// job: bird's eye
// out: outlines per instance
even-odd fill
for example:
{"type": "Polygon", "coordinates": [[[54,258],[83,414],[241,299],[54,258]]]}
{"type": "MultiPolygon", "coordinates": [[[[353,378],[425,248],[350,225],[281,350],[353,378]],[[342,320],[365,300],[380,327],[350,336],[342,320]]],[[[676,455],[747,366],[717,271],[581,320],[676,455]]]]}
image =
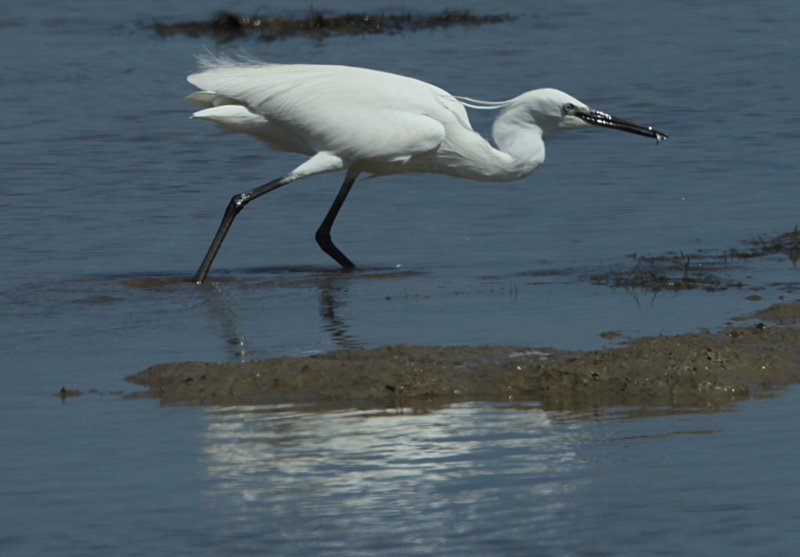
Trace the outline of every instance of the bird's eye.
{"type": "Polygon", "coordinates": [[[568,103],[563,106],[563,109],[565,113],[569,113],[575,110],[575,105],[572,104],[572,103],[568,103]]]}

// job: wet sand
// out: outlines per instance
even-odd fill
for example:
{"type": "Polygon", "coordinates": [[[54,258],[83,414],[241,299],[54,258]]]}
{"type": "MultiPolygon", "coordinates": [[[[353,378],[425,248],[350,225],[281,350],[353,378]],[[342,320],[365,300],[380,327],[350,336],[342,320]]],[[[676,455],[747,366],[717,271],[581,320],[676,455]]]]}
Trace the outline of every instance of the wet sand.
{"type": "Polygon", "coordinates": [[[741,319],[759,319],[757,324],[727,328],[717,333],[705,332],[637,339],[625,346],[587,352],[568,352],[549,348],[535,349],[503,346],[443,347],[400,344],[372,349],[347,349],[303,358],[287,357],[238,363],[184,362],[156,365],[127,378],[131,382],[148,387],[149,391],[134,396],[153,396],[168,404],[222,405],[300,403],[324,406],[356,406],[419,407],[464,401],[538,401],[546,409],[581,410],[596,407],[631,406],[724,407],[758,393],[800,381],[800,302],[778,304],[741,319]]]}
{"type": "MultiPolygon", "coordinates": [[[[729,327],[717,332],[699,332],[628,340],[625,346],[585,352],[571,352],[551,348],[393,345],[370,349],[347,349],[301,358],[287,357],[238,363],[184,362],[155,365],[127,379],[150,390],[133,396],[153,396],[168,404],[226,405],[300,403],[323,407],[376,406],[424,408],[459,401],[537,401],[546,409],[575,410],[618,406],[719,408],[766,391],[800,381],[800,301],[777,304],[754,314],[732,318],[732,322],[750,324],[729,327]]],[[[596,284],[651,292],[701,289],[712,291],[735,288],[743,291],[753,286],[723,278],[732,261],[778,256],[795,263],[800,249],[800,234],[797,229],[772,238],[747,241],[743,249],[730,249],[720,253],[669,254],[658,257],[638,257],[633,253],[631,269],[610,269],[587,278],[596,284]]],[[[177,279],[130,281],[130,286],[147,288],[172,285],[177,279]]],[[[296,286],[298,281],[291,278],[249,286],[265,287],[296,286]]],[[[384,278],[396,274],[379,272],[359,275],[359,279],[384,278]]],[[[775,285],[788,293],[796,291],[796,284],[775,285]]],[[[616,338],[615,331],[600,333],[603,338],[616,338]]]]}

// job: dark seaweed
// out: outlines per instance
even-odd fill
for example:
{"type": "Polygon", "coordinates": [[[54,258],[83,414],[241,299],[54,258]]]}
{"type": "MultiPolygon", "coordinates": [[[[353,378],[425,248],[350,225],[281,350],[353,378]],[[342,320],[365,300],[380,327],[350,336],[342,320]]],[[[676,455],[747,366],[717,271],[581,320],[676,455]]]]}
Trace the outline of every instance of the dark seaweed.
{"type": "Polygon", "coordinates": [[[392,14],[381,13],[377,14],[362,13],[354,14],[330,15],[311,9],[308,16],[302,19],[274,16],[244,16],[228,11],[220,11],[209,20],[172,23],[154,23],[150,26],[159,36],[166,37],[179,34],[195,37],[208,36],[219,42],[226,42],[255,35],[261,40],[267,41],[299,35],[323,38],[333,35],[353,35],[390,33],[447,27],[458,25],[478,25],[511,21],[516,18],[508,14],[477,16],[468,11],[448,11],[435,15],[392,14]]]}

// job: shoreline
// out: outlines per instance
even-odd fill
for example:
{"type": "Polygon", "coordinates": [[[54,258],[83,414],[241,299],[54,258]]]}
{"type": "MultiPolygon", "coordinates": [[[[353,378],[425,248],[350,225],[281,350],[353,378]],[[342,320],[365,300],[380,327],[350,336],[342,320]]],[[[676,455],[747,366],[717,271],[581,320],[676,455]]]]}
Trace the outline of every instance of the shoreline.
{"type": "Polygon", "coordinates": [[[424,346],[404,344],[383,346],[372,349],[346,349],[305,357],[286,357],[237,363],[185,362],[158,364],[126,378],[130,382],[147,387],[148,391],[127,396],[157,398],[164,404],[214,405],[223,406],[250,404],[306,404],[316,406],[422,407],[466,401],[537,401],[546,410],[577,410],[616,406],[725,407],[761,392],[800,381],[800,327],[800,301],[776,304],[743,319],[760,319],[756,325],[728,327],[717,333],[699,332],[635,339],[623,346],[583,352],[501,346],[424,346]]]}

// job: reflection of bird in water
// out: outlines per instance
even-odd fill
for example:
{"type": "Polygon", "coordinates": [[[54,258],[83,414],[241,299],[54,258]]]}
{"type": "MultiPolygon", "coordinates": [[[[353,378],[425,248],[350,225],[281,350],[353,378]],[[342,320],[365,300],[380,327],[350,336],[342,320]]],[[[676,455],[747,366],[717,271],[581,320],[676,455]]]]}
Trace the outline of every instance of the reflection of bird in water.
{"type": "Polygon", "coordinates": [[[226,130],[249,134],[267,143],[273,149],[309,155],[309,159],[285,176],[231,198],[215,238],[193,280],[202,283],[234,219],[247,203],[262,195],[302,177],[345,170],[345,181],[315,236],[321,248],[346,269],[355,265],[331,242],[330,229],[356,178],[362,173],[385,175],[409,173],[435,173],[488,182],[516,181],[533,173],[545,160],[544,132],[598,126],[621,130],[662,140],[667,135],[645,126],[592,109],[566,93],[552,89],[535,89],[504,102],[486,102],[456,96],[422,81],[384,72],[344,66],[256,64],[206,57],[203,71],[187,78],[200,89],[186,99],[205,108],[193,117],[217,122],[226,130]],[[465,107],[502,110],[492,127],[496,148],[472,130],[465,107]]]}
{"type": "Polygon", "coordinates": [[[342,293],[347,291],[346,286],[342,285],[340,281],[332,278],[322,280],[320,287],[319,299],[320,303],[320,315],[326,323],[325,330],[330,333],[332,342],[341,348],[353,348],[360,345],[353,336],[348,332],[349,326],[347,322],[336,312],[347,304],[341,299],[342,293]]]}

